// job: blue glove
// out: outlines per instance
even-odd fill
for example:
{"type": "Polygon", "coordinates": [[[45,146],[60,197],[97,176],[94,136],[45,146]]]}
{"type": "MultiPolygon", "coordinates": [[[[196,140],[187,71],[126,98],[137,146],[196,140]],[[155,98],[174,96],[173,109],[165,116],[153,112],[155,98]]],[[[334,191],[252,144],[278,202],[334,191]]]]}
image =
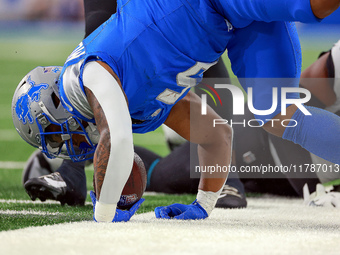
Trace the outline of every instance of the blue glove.
{"type": "MultiPolygon", "coordinates": [[[[122,221],[126,222],[130,220],[130,219],[135,213],[139,208],[141,205],[141,204],[146,200],[142,198],[137,202],[128,210],[124,210],[116,209],[115,217],[114,218],[112,222],[122,222],[122,221]]],[[[92,191],[90,191],[90,195],[93,205],[93,213],[95,212],[96,198],[96,194],[92,191]]],[[[93,217],[94,221],[96,221],[94,214],[93,217]]]]}
{"type": "Polygon", "coordinates": [[[188,205],[178,204],[178,203],[167,206],[157,207],[155,208],[155,212],[156,218],[172,219],[183,220],[193,220],[204,219],[208,217],[208,215],[204,208],[195,200],[192,204],[188,205]]]}

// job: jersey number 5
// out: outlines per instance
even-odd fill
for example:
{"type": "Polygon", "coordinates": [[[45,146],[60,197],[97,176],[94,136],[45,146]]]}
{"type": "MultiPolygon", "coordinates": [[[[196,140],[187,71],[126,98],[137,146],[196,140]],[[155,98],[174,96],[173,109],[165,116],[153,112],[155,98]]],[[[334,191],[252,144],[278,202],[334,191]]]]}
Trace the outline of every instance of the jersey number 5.
{"type": "Polygon", "coordinates": [[[204,72],[217,63],[217,61],[210,63],[196,62],[196,64],[185,71],[183,72],[178,73],[176,77],[177,86],[183,87],[183,88],[180,93],[167,88],[163,92],[158,95],[156,99],[166,104],[174,104],[186,91],[192,87],[197,85],[201,80],[203,72],[204,72]]]}

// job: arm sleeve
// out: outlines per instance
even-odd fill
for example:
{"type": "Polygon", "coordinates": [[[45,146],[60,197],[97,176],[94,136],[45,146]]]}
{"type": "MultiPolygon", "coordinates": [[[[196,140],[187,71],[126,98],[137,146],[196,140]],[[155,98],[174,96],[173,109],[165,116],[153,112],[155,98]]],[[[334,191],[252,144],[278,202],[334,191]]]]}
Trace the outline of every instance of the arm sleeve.
{"type": "Polygon", "coordinates": [[[85,20],[85,38],[110,17],[110,16],[116,12],[116,9],[117,5],[116,0],[84,0],[85,20]]]}
{"type": "Polygon", "coordinates": [[[119,85],[113,76],[99,64],[95,62],[90,62],[85,65],[83,75],[83,82],[86,87],[90,89],[100,104],[106,118],[110,134],[110,147],[109,156],[105,176],[101,190],[99,201],[97,203],[95,213],[95,217],[97,221],[110,221],[114,218],[116,207],[125,184],[127,181],[132,169],[134,154],[132,132],[132,124],[125,97],[119,85]]]}

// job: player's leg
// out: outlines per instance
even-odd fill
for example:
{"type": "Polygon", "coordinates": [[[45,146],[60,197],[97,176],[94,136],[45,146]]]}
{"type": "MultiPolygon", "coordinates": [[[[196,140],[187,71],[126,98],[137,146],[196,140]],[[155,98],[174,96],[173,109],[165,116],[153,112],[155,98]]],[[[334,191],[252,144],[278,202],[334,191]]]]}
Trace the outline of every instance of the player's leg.
{"type": "Polygon", "coordinates": [[[49,199],[59,201],[63,204],[74,205],[84,205],[87,192],[85,171],[84,173],[85,162],[75,163],[69,160],[51,159],[46,158],[41,151],[36,151],[27,162],[25,167],[23,176],[24,188],[33,201],[38,198],[42,201],[49,199]]]}
{"type": "MultiPolygon", "coordinates": [[[[294,143],[272,135],[269,135],[274,148],[278,155],[281,163],[288,166],[291,164],[302,168],[303,173],[285,173],[290,183],[301,197],[303,196],[303,188],[305,184],[307,184],[310,192],[314,192],[318,183],[325,182],[325,177],[334,179],[331,177],[333,173],[327,173],[327,171],[321,171],[317,173],[311,171],[310,165],[321,163],[313,161],[311,154],[300,146],[294,143]]],[[[300,82],[300,86],[301,86],[307,89],[311,92],[311,99],[305,104],[307,105],[322,108],[331,107],[336,101],[336,95],[334,91],[334,65],[331,53],[330,52],[324,52],[320,55],[319,59],[302,72],[300,82]]],[[[334,109],[335,113],[338,110],[334,109]]],[[[339,178],[338,175],[335,179],[339,178]]]]}
{"type": "Polygon", "coordinates": [[[332,13],[337,9],[339,8],[340,2],[339,0],[310,0],[311,6],[311,8],[315,16],[319,18],[324,18],[328,16],[332,13]]]}
{"type": "Polygon", "coordinates": [[[273,146],[273,150],[274,150],[278,157],[279,162],[284,166],[291,167],[289,166],[298,167],[298,171],[288,172],[284,173],[289,182],[299,196],[303,198],[303,188],[305,184],[307,184],[310,192],[314,192],[317,184],[320,183],[317,175],[313,172],[309,166],[313,163],[309,152],[304,149],[300,146],[289,141],[283,139],[279,137],[269,134],[270,140],[273,146]]]}
{"type": "Polygon", "coordinates": [[[143,161],[145,167],[147,172],[148,172],[150,168],[154,163],[154,162],[159,160],[163,158],[159,155],[143,147],[138,146],[134,146],[134,150],[136,154],[137,153],[143,161]]]}
{"type": "Polygon", "coordinates": [[[199,181],[199,178],[190,178],[190,142],[185,142],[185,143],[176,147],[170,154],[165,157],[154,162],[154,163],[148,171],[148,183],[147,190],[158,192],[168,193],[172,194],[189,193],[196,193],[199,181]]]}
{"type": "Polygon", "coordinates": [[[248,107],[245,107],[245,115],[237,115],[233,116],[233,122],[238,124],[233,125],[234,135],[234,156],[236,169],[238,170],[246,192],[255,193],[265,193],[288,196],[296,196],[297,194],[291,186],[283,173],[265,173],[250,171],[251,168],[255,168],[261,166],[276,166],[269,143],[268,134],[263,128],[256,128],[242,124],[247,122],[250,120],[254,119],[254,115],[249,111],[248,107]]]}
{"type": "MultiPolygon", "coordinates": [[[[254,105],[255,109],[267,110],[271,108],[272,104],[272,87],[278,87],[278,103],[275,111],[268,115],[256,115],[256,118],[261,120],[267,123],[263,126],[268,132],[299,144],[311,152],[328,160],[335,163],[339,163],[340,147],[338,146],[340,139],[340,117],[321,109],[304,106],[312,115],[306,115],[294,105],[288,106],[286,115],[281,115],[281,93],[280,95],[281,88],[288,87],[297,87],[299,79],[301,60],[299,43],[296,31],[294,25],[290,23],[276,22],[267,23],[259,22],[255,22],[249,26],[236,32],[236,36],[239,40],[234,39],[231,45],[232,51],[229,51],[229,55],[232,59],[234,72],[240,77],[259,77],[282,78],[274,80],[248,79],[242,83],[246,88],[252,86],[254,91],[254,105]],[[292,126],[298,123],[296,127],[285,128],[282,121],[292,119],[291,123],[287,122],[286,125],[292,126]],[[236,54],[244,56],[241,61],[236,59],[236,54]],[[242,61],[253,64],[246,66],[242,61]],[[269,119],[277,119],[277,121],[265,121],[269,119]],[[236,41],[240,41],[240,45],[235,45],[236,41]],[[292,79],[282,79],[287,77],[292,79]]],[[[287,93],[288,99],[298,99],[299,95],[295,93],[287,93]]]]}
{"type": "Polygon", "coordinates": [[[116,0],[84,0],[85,22],[85,37],[86,37],[90,34],[98,27],[109,18],[112,14],[116,12],[116,9],[117,5],[116,0]]]}
{"type": "Polygon", "coordinates": [[[293,127],[283,128],[281,125],[265,126],[265,129],[269,132],[300,145],[307,150],[316,155],[335,164],[340,164],[340,149],[339,145],[340,139],[340,120],[339,116],[319,108],[305,106],[311,115],[306,115],[294,105],[292,105],[287,108],[287,115],[282,115],[280,114],[274,117],[280,121],[277,122],[281,122],[288,118],[292,121],[288,124],[293,127]]]}
{"type": "Polygon", "coordinates": [[[300,0],[302,1],[290,0],[277,1],[267,0],[258,1],[220,0],[210,0],[211,3],[214,9],[227,19],[234,27],[239,28],[246,27],[254,21],[262,21],[266,22],[281,21],[297,21],[307,23],[317,22],[329,15],[339,7],[340,0],[329,0],[331,1],[324,0],[300,0]]]}
{"type": "Polygon", "coordinates": [[[35,150],[31,155],[28,160],[27,160],[23,170],[22,177],[22,184],[23,184],[28,180],[30,179],[39,177],[43,175],[47,175],[52,173],[56,171],[60,166],[61,165],[63,160],[61,159],[50,159],[46,156],[39,150],[35,150]]]}

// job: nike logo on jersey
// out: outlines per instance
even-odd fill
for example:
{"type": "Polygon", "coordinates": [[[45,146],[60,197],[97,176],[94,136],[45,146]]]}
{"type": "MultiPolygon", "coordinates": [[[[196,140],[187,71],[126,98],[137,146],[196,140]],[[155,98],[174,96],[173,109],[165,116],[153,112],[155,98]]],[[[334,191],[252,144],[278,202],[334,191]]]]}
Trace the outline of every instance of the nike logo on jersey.
{"type": "Polygon", "coordinates": [[[74,50],[69,56],[66,61],[67,62],[77,58],[83,55],[84,53],[85,55],[85,49],[83,43],[81,42],[74,50]]]}
{"type": "Polygon", "coordinates": [[[232,25],[229,21],[225,19],[225,23],[226,22],[228,28],[228,32],[231,32],[229,31],[233,30],[233,26],[232,25]]]}

